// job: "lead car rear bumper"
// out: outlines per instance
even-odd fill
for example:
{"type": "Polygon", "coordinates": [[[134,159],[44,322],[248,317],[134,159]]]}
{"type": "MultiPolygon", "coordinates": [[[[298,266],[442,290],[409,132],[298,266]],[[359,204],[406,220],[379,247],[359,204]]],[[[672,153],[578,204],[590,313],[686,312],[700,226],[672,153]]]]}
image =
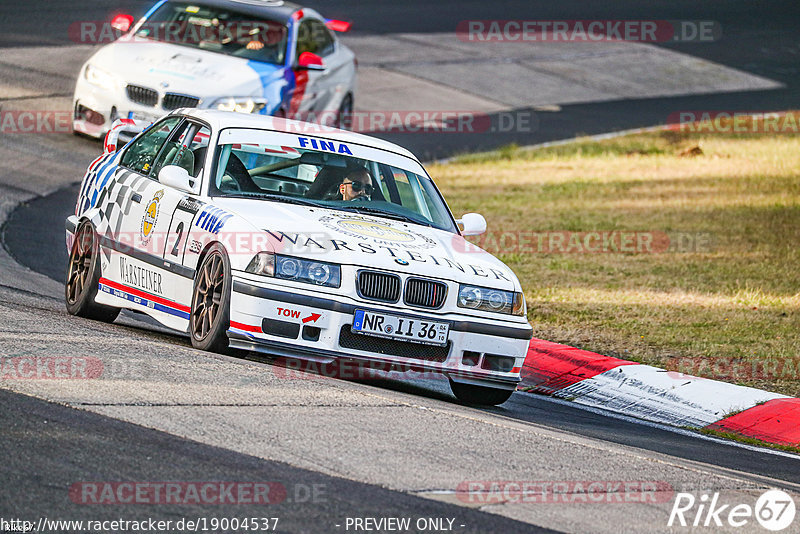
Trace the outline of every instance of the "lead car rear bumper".
{"type": "Polygon", "coordinates": [[[510,390],[516,388],[533,330],[527,323],[476,322],[471,316],[453,319],[453,315],[437,315],[360,303],[335,300],[254,284],[250,281],[234,279],[231,294],[231,326],[227,333],[232,348],[328,364],[339,361],[357,362],[360,370],[411,371],[413,377],[428,374],[443,375],[456,382],[510,390]],[[407,342],[392,341],[351,333],[350,327],[356,309],[360,309],[450,323],[447,347],[437,347],[407,342]],[[512,358],[503,369],[491,368],[498,357],[512,358]]]}

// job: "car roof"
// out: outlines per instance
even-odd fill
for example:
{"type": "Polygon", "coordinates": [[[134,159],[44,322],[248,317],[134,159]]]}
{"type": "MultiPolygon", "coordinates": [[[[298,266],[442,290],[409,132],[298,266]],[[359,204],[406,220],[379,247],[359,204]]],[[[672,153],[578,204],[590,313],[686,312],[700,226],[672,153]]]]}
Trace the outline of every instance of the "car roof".
{"type": "Polygon", "coordinates": [[[289,21],[293,13],[303,8],[296,4],[279,0],[168,0],[168,2],[180,2],[184,3],[188,1],[192,4],[204,6],[222,8],[252,16],[271,20],[285,24],[289,21]]]}
{"type": "Polygon", "coordinates": [[[182,108],[171,113],[197,118],[209,124],[214,131],[224,128],[240,128],[269,129],[287,133],[332,139],[339,141],[363,145],[398,154],[419,161],[410,151],[396,144],[374,137],[339,129],[333,127],[263,115],[242,113],[209,109],[189,108],[182,108]]]}

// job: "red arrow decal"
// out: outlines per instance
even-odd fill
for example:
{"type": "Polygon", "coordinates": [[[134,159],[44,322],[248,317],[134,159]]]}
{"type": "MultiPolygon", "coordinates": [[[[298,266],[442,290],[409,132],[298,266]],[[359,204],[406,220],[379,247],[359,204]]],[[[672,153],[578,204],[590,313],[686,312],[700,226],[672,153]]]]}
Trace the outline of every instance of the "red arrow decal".
{"type": "Polygon", "coordinates": [[[308,317],[304,318],[303,317],[302,322],[305,323],[312,322],[316,322],[321,316],[321,314],[313,313],[308,317]]]}

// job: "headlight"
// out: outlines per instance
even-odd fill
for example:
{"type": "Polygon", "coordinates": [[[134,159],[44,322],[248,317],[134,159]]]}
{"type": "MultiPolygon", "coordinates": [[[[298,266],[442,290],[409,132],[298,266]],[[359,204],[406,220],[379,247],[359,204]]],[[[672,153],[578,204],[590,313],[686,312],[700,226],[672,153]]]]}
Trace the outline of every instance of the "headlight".
{"type": "Polygon", "coordinates": [[[249,97],[225,97],[214,101],[211,107],[223,111],[232,111],[244,113],[258,113],[267,105],[267,101],[264,99],[249,97]]]}
{"type": "Polygon", "coordinates": [[[460,285],[457,303],[459,307],[478,310],[522,316],[526,315],[526,309],[524,295],[518,292],[511,292],[475,286],[465,285],[460,285]]]}
{"type": "Polygon", "coordinates": [[[273,254],[262,252],[253,257],[245,270],[250,273],[307,283],[321,286],[334,287],[340,287],[341,273],[340,266],[335,264],[320,262],[273,254]]]}
{"type": "Polygon", "coordinates": [[[86,68],[84,72],[85,79],[92,84],[107,90],[113,90],[115,87],[115,79],[113,75],[90,64],[86,68]]]}

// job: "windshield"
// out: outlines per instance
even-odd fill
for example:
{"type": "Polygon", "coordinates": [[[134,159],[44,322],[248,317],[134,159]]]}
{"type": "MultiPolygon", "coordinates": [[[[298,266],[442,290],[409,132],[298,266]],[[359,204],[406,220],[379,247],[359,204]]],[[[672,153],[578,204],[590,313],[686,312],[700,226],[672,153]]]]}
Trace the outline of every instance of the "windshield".
{"type": "Polygon", "coordinates": [[[286,26],[275,21],[263,20],[217,7],[202,6],[185,3],[168,2],[164,4],[153,13],[143,25],[136,30],[135,36],[200,49],[267,63],[282,64],[285,58],[288,32],[286,26]]]}
{"type": "Polygon", "coordinates": [[[299,204],[305,204],[395,219],[449,231],[456,232],[451,214],[430,178],[380,161],[324,151],[332,149],[321,141],[314,141],[323,150],[256,143],[231,143],[218,145],[216,172],[208,194],[213,196],[255,198],[299,204]]]}

